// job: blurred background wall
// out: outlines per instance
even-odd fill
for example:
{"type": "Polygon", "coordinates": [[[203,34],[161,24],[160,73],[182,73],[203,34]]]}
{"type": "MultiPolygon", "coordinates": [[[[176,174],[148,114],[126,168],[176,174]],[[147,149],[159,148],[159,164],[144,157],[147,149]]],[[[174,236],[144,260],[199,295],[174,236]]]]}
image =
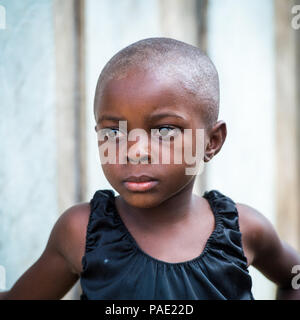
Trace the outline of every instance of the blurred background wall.
{"type": "Polygon", "coordinates": [[[1,1],[0,3],[6,10],[6,24],[5,29],[0,29],[0,162],[0,265],[4,265],[6,272],[6,285],[8,289],[26,269],[40,256],[45,245],[51,229],[59,214],[57,198],[56,173],[56,161],[57,157],[56,148],[57,139],[55,125],[55,56],[54,52],[55,44],[53,22],[53,5],[51,0],[43,1],[32,1],[1,1]]]}
{"type": "MultiPolygon", "coordinates": [[[[222,151],[209,163],[195,185],[195,192],[200,194],[207,189],[218,189],[238,202],[249,204],[268,217],[284,240],[300,251],[300,212],[299,195],[300,187],[299,142],[299,75],[300,31],[292,28],[292,7],[300,2],[296,0],[120,0],[0,0],[6,12],[6,27],[0,30],[0,201],[0,264],[6,269],[6,288],[10,288],[17,279],[42,253],[54,223],[61,213],[76,202],[89,201],[97,189],[111,188],[104,176],[99,163],[96,134],[94,130],[93,99],[97,78],[105,63],[120,49],[142,38],[161,36],[171,37],[201,47],[211,57],[219,72],[221,84],[220,118],[227,122],[228,135],[222,151]]],[[[274,285],[254,269],[249,268],[253,279],[253,291],[255,299],[274,299],[274,285]]],[[[78,283],[64,299],[77,299],[80,291],[78,283]]]]}

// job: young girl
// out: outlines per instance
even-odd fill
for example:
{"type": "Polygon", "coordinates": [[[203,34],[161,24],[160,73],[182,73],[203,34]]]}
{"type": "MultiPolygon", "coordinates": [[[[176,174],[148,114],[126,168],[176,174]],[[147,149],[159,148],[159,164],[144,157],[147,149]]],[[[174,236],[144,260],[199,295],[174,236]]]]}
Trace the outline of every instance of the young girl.
{"type": "MultiPolygon", "coordinates": [[[[235,203],[227,196],[216,190],[207,191],[201,198],[192,192],[197,173],[187,174],[186,169],[192,167],[191,162],[174,163],[175,156],[197,148],[196,129],[204,130],[201,160],[207,163],[219,152],[226,138],[226,124],[218,119],[219,99],[219,85],[217,72],[211,61],[196,47],[169,38],[152,38],[137,42],[117,53],[104,68],[99,78],[95,98],[94,110],[96,122],[96,131],[101,133],[99,140],[99,151],[103,147],[117,146],[115,156],[117,162],[103,161],[108,152],[99,152],[103,170],[108,180],[119,195],[115,195],[114,190],[97,190],[90,202],[75,205],[62,214],[53,228],[44,252],[38,260],[15,284],[8,292],[2,293],[2,299],[61,299],[80,277],[82,291],[81,299],[253,299],[248,265],[252,265],[278,285],[277,297],[284,299],[300,299],[300,290],[292,289],[292,266],[300,264],[300,259],[295,250],[280,240],[270,222],[260,213],[247,205],[235,203]],[[146,138],[141,136],[135,141],[127,138],[127,133],[120,126],[121,121],[125,122],[129,133],[136,129],[146,132],[146,138]],[[166,140],[170,141],[171,155],[169,163],[163,163],[162,156],[167,147],[166,140]],[[186,139],[188,132],[192,132],[192,138],[186,139]]],[[[196,161],[196,169],[200,169],[201,163],[196,161]]]]}

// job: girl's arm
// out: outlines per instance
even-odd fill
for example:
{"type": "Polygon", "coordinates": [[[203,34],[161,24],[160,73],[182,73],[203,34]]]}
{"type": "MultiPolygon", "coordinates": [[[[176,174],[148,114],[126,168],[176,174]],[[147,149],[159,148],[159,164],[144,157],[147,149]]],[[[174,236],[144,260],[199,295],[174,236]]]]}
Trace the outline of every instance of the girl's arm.
{"type": "Polygon", "coordinates": [[[88,211],[87,206],[81,205],[77,205],[67,210],[58,220],[52,230],[46,247],[40,258],[23,274],[9,291],[4,292],[0,295],[0,299],[14,300],[17,299],[27,299],[31,300],[44,299],[61,299],[71,288],[79,278],[78,262],[80,261],[83,254],[84,242],[85,235],[84,232],[87,225],[88,211]]]}
{"type": "Polygon", "coordinates": [[[58,299],[62,298],[75,283],[78,278],[78,276],[72,273],[65,259],[53,247],[49,246],[35,264],[32,265],[19,279],[9,291],[4,294],[4,299],[11,300],[20,300],[58,299]]]}
{"type": "Polygon", "coordinates": [[[292,286],[295,275],[292,271],[294,266],[300,265],[300,257],[296,250],[280,239],[272,224],[261,214],[256,210],[248,206],[239,204],[237,207],[242,221],[243,221],[243,229],[241,225],[241,229],[243,236],[243,242],[246,248],[250,248],[252,259],[252,265],[264,274],[269,279],[278,285],[276,297],[278,299],[300,300],[300,289],[294,288],[292,286]]]}

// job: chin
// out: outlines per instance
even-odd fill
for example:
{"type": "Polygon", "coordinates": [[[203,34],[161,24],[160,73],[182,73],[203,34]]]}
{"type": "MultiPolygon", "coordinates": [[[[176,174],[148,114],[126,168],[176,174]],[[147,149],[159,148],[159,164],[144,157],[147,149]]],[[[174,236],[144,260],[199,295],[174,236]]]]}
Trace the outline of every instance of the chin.
{"type": "Polygon", "coordinates": [[[158,206],[163,200],[159,195],[158,193],[140,192],[129,193],[127,192],[126,194],[122,194],[123,199],[131,206],[139,208],[153,208],[158,206]]]}

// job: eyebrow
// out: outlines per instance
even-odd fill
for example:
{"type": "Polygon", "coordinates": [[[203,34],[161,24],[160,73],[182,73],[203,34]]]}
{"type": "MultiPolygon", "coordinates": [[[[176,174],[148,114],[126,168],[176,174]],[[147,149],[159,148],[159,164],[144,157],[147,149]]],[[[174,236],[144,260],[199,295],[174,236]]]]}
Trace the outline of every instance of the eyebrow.
{"type": "MultiPolygon", "coordinates": [[[[171,112],[160,112],[162,113],[152,114],[147,117],[148,119],[153,121],[168,117],[173,117],[178,118],[183,120],[188,121],[185,117],[179,114],[171,112]]],[[[98,123],[102,123],[101,122],[106,120],[110,121],[114,121],[118,122],[119,121],[125,121],[126,119],[111,115],[103,115],[98,119],[98,123]]]]}
{"type": "Polygon", "coordinates": [[[98,123],[99,123],[106,120],[115,121],[123,121],[126,119],[115,116],[109,115],[104,115],[102,116],[98,119],[98,123]]]}
{"type": "Polygon", "coordinates": [[[154,114],[149,116],[148,118],[151,120],[158,120],[162,118],[171,117],[173,117],[181,119],[187,121],[186,117],[185,117],[182,115],[176,113],[170,112],[161,112],[163,113],[154,114]]]}

